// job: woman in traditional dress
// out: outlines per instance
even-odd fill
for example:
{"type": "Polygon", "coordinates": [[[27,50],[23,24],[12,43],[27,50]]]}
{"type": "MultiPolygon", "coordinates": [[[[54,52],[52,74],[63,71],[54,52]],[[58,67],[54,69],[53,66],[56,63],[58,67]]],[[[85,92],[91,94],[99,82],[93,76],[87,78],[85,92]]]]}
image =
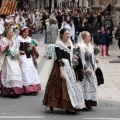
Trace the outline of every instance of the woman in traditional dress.
{"type": "Polygon", "coordinates": [[[37,61],[36,61],[39,55],[38,54],[36,50],[35,44],[34,46],[35,41],[34,41],[28,36],[29,32],[29,31],[28,27],[25,27],[25,26],[20,29],[20,35],[16,38],[17,50],[20,54],[20,58],[21,64],[20,63],[22,73],[22,77],[23,91],[24,94],[39,93],[37,92],[41,89],[40,82],[36,67],[37,65],[37,61]]]}
{"type": "Polygon", "coordinates": [[[84,73],[84,78],[82,82],[83,90],[84,97],[85,101],[85,104],[88,109],[91,109],[91,106],[97,106],[97,88],[98,88],[97,84],[97,80],[95,72],[96,66],[96,62],[98,62],[98,61],[95,57],[94,52],[94,48],[91,44],[90,42],[91,38],[91,36],[89,32],[88,31],[85,31],[81,32],[78,38],[78,43],[76,44],[80,47],[81,53],[81,60],[83,65],[84,73]]]}
{"type": "Polygon", "coordinates": [[[16,50],[16,44],[14,40],[12,39],[13,37],[13,32],[12,28],[6,28],[4,32],[4,34],[5,38],[4,36],[0,41],[1,49],[2,54],[1,52],[2,57],[4,57],[4,63],[3,61],[1,76],[1,94],[4,96],[8,96],[10,95],[12,97],[16,97],[22,94],[22,77],[21,70],[19,64],[19,54],[16,50]],[[5,50],[6,48],[6,52],[5,50]],[[4,56],[3,55],[4,53],[4,56]]]}
{"type": "Polygon", "coordinates": [[[74,114],[76,113],[74,109],[81,109],[84,107],[85,107],[83,95],[82,91],[82,87],[80,83],[81,82],[76,81],[76,79],[74,71],[72,67],[73,50],[73,46],[71,41],[70,38],[70,33],[69,29],[65,28],[64,28],[60,30],[60,37],[58,41],[56,42],[55,47],[55,51],[54,55],[56,54],[56,58],[55,61],[53,59],[53,66],[48,80],[46,88],[44,97],[43,104],[44,105],[49,107],[52,112],[53,110],[53,108],[57,108],[66,109],[66,113],[74,114]]]}
{"type": "Polygon", "coordinates": [[[45,54],[48,59],[51,59],[52,57],[53,48],[57,38],[58,34],[58,27],[55,19],[54,18],[50,18],[49,21],[50,26],[49,27],[47,31],[45,37],[46,37],[45,41],[46,40],[45,42],[47,45],[45,54]]]}

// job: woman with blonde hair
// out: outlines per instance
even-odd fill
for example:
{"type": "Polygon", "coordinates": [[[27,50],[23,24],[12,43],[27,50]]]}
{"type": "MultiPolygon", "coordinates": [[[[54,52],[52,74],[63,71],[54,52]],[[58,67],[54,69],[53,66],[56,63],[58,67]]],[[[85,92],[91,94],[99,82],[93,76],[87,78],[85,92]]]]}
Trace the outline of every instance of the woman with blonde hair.
{"type": "Polygon", "coordinates": [[[85,104],[88,109],[91,109],[91,106],[97,106],[97,80],[95,72],[96,66],[96,62],[97,64],[98,60],[96,60],[96,58],[94,54],[94,48],[92,44],[90,43],[91,39],[91,36],[89,32],[88,31],[84,31],[80,33],[78,39],[78,43],[76,44],[80,47],[81,53],[81,59],[83,66],[84,74],[84,78],[82,82],[83,92],[84,97],[85,101],[85,104]]]}

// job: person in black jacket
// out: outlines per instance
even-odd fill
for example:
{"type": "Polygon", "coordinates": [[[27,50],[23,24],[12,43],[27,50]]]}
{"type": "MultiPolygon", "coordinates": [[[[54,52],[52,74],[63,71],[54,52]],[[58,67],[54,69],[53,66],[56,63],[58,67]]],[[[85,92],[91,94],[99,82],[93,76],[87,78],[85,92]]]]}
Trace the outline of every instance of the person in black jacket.
{"type": "Polygon", "coordinates": [[[62,16],[61,14],[58,20],[58,28],[60,29],[63,21],[65,20],[66,16],[65,14],[65,10],[62,10],[62,16]]]}
{"type": "MultiPolygon", "coordinates": [[[[112,36],[112,33],[114,27],[113,22],[111,15],[109,11],[106,11],[105,20],[105,28],[108,32],[109,30],[109,36],[112,36]]],[[[107,47],[106,51],[107,49],[106,53],[107,51],[107,56],[111,56],[108,54],[109,48],[109,44],[106,45],[107,47]]],[[[112,37],[110,39],[110,43],[114,42],[112,41],[112,37]]]]}
{"type": "Polygon", "coordinates": [[[74,10],[74,15],[73,19],[75,28],[75,42],[77,40],[78,32],[78,25],[79,27],[80,21],[81,19],[79,13],[81,12],[78,10],[74,10]]]}
{"type": "Polygon", "coordinates": [[[46,29],[47,29],[45,21],[46,21],[48,17],[46,13],[44,12],[43,11],[42,18],[40,21],[42,21],[42,24],[41,33],[43,33],[43,30],[44,28],[46,33],[46,29]]]}
{"type": "Polygon", "coordinates": [[[118,46],[120,50],[120,22],[115,32],[115,39],[119,40],[118,41],[118,46]]]}
{"type": "Polygon", "coordinates": [[[88,24],[88,22],[87,18],[84,17],[81,21],[79,26],[78,27],[78,34],[83,31],[89,31],[87,32],[91,33],[91,30],[88,24]]]}

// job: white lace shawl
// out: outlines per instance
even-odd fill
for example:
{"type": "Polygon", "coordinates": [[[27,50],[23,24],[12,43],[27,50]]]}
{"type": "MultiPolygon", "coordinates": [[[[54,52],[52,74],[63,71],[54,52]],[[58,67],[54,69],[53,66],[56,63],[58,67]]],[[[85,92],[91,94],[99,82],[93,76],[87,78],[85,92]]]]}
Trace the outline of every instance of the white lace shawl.
{"type": "Polygon", "coordinates": [[[96,69],[95,57],[94,54],[94,48],[92,44],[91,43],[87,44],[90,46],[89,47],[87,46],[82,38],[81,34],[80,32],[78,39],[78,41],[77,46],[80,47],[81,53],[81,58],[83,66],[84,68],[85,62],[85,52],[87,52],[91,53],[92,57],[92,61],[95,66],[96,69]]]}
{"type": "Polygon", "coordinates": [[[55,51],[55,47],[59,47],[60,49],[65,51],[69,53],[70,54],[70,58],[71,64],[72,65],[73,51],[73,45],[70,38],[69,38],[68,42],[69,41],[71,48],[70,50],[67,46],[64,45],[64,44],[60,38],[60,36],[58,32],[58,36],[53,50],[52,59],[49,71],[48,72],[48,78],[50,74],[54,64],[54,61],[57,59],[55,51]]]}

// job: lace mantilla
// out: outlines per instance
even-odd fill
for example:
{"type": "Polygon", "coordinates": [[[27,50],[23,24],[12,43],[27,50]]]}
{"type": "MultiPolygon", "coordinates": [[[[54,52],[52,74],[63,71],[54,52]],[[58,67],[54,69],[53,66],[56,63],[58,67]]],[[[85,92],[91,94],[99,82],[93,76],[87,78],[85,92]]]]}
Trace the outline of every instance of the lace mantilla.
{"type": "Polygon", "coordinates": [[[56,43],[55,46],[55,47],[59,47],[61,50],[67,51],[65,52],[71,53],[73,48],[69,49],[68,47],[64,45],[62,41],[60,41],[56,43]]]}
{"type": "Polygon", "coordinates": [[[62,59],[65,65],[63,68],[65,72],[66,82],[67,87],[69,96],[70,98],[71,103],[74,108],[81,109],[85,107],[84,99],[83,94],[81,83],[76,81],[76,77],[73,69],[72,68],[71,66],[70,68],[69,61],[66,59],[62,59]]]}

